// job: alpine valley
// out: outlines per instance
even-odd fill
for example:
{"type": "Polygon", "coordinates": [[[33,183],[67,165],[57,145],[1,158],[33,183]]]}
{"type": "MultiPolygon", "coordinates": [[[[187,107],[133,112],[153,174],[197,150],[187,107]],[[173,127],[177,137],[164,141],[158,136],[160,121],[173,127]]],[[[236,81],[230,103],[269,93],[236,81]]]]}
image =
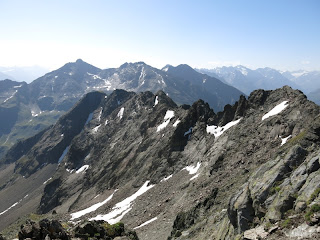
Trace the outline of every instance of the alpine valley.
{"type": "Polygon", "coordinates": [[[204,239],[320,239],[320,107],[311,101],[300,91],[287,86],[272,90],[255,90],[246,96],[239,91],[215,78],[196,72],[187,65],[167,66],[161,70],[153,68],[143,63],[127,63],[116,69],[101,70],[79,60],[50,73],[28,84],[6,80],[1,82],[1,112],[11,118],[1,124],[3,135],[16,136],[24,129],[30,129],[29,138],[21,139],[3,153],[0,163],[0,239],[138,239],[143,240],[204,239]]]}

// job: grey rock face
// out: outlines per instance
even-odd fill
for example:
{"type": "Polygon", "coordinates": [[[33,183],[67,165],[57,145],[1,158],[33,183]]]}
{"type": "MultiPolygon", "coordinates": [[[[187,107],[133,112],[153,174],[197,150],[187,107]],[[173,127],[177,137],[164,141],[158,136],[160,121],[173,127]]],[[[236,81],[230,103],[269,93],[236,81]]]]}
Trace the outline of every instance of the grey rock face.
{"type": "MultiPolygon", "coordinates": [[[[178,106],[162,90],[154,94],[150,92],[136,93],[117,90],[107,97],[100,93],[94,93],[98,101],[89,108],[86,104],[77,106],[61,119],[42,136],[47,136],[51,133],[51,138],[43,138],[42,145],[38,142],[16,162],[22,164],[24,157],[32,153],[33,158],[27,159],[27,165],[32,166],[42,153],[42,149],[53,151],[57,148],[62,133],[72,139],[60,149],[60,157],[66,146],[70,147],[60,162],[54,162],[56,168],[52,173],[52,179],[43,184],[43,191],[37,195],[41,202],[37,205],[39,213],[49,213],[55,211],[67,220],[90,219],[95,220],[122,221],[131,228],[135,228],[140,239],[146,239],[233,239],[240,236],[249,229],[272,225],[270,229],[277,229],[274,234],[282,230],[281,223],[292,215],[300,221],[304,222],[304,216],[311,208],[312,204],[318,204],[319,172],[318,159],[319,153],[319,107],[308,101],[303,94],[288,87],[271,91],[256,90],[247,99],[242,97],[234,105],[226,106],[224,112],[215,114],[206,102],[200,100],[189,106],[178,106]],[[267,114],[283,105],[283,101],[288,101],[284,108],[275,115],[263,118],[267,114]],[[78,120],[81,127],[72,130],[78,120]],[[88,115],[92,116],[85,125],[88,115]]],[[[30,174],[26,181],[45,169],[34,167],[35,173],[26,169],[30,174]]],[[[0,193],[0,202],[4,197],[5,187],[0,193]]],[[[21,175],[16,171],[16,178],[21,175]]]]}

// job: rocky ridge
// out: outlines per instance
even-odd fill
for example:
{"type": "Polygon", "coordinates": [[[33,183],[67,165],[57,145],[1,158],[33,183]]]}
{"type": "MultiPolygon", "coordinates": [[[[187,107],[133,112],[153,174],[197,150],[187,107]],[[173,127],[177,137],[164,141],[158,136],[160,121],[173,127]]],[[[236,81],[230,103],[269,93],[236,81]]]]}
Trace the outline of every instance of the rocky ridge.
{"type": "MultiPolygon", "coordinates": [[[[58,148],[56,139],[61,138],[61,131],[52,131],[58,129],[58,123],[50,129],[50,141],[29,147],[23,151],[23,156],[16,159],[11,155],[10,162],[15,162],[2,167],[1,172],[15,173],[0,192],[1,201],[18,186],[38,180],[42,186],[41,191],[32,193],[38,200],[35,205],[39,214],[49,214],[53,211],[57,212],[57,216],[65,221],[76,221],[80,219],[105,220],[111,223],[122,221],[129,227],[135,229],[140,239],[229,239],[240,238],[255,239],[260,233],[270,239],[296,235],[306,225],[317,235],[319,196],[319,148],[320,128],[319,107],[308,100],[302,92],[293,90],[289,86],[272,91],[256,90],[247,99],[243,96],[233,105],[226,105],[223,111],[216,114],[203,100],[196,101],[192,106],[186,105],[178,106],[162,91],[156,93],[144,92],[139,94],[116,90],[108,97],[99,93],[93,93],[99,100],[96,105],[86,111],[82,119],[89,119],[86,124],[82,121],[78,130],[69,142],[58,148]],[[20,168],[18,164],[27,155],[27,162],[39,159],[43,148],[47,151],[59,152],[54,159],[48,157],[48,164],[42,167],[40,164],[46,163],[46,157],[32,168],[20,168]],[[65,146],[70,146],[64,155],[65,146]],[[25,178],[19,177],[23,173],[25,178]]],[[[22,205],[20,209],[13,208],[2,214],[5,220],[24,210],[22,205]]],[[[16,200],[10,200],[0,211],[8,209],[16,200]]],[[[16,197],[21,200],[26,192],[16,197]]],[[[72,119],[76,122],[81,114],[72,119]]],[[[68,113],[64,118],[69,120],[68,113]]],[[[16,150],[24,146],[20,145],[16,150]]]]}
{"type": "Polygon", "coordinates": [[[28,84],[8,80],[0,81],[0,118],[5,120],[1,121],[0,130],[0,158],[4,155],[9,148],[15,143],[30,137],[48,127],[56,122],[58,118],[68,111],[83,95],[92,91],[101,91],[109,94],[116,89],[123,89],[129,91],[139,92],[150,91],[154,93],[160,90],[162,90],[172,97],[175,102],[179,104],[190,104],[202,97],[206,101],[216,110],[221,110],[225,104],[232,104],[242,93],[238,90],[221,82],[216,79],[197,72],[190,68],[189,71],[199,80],[193,82],[180,74],[171,74],[162,70],[154,68],[142,62],[132,63],[126,63],[117,68],[113,68],[101,70],[79,59],[73,63],[68,63],[58,69],[48,73],[28,84]]]}

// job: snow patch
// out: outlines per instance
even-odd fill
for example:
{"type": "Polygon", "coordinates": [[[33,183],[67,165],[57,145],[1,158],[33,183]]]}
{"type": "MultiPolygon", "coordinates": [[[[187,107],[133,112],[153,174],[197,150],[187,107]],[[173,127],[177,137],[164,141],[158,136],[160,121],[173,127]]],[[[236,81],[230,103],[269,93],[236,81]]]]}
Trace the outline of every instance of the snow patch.
{"type": "Polygon", "coordinates": [[[14,88],[19,88],[23,86],[24,85],[21,85],[17,86],[12,87],[14,88]]]}
{"type": "Polygon", "coordinates": [[[84,165],[76,171],[77,174],[83,172],[85,172],[89,167],[89,165],[84,165]]]}
{"type": "Polygon", "coordinates": [[[195,179],[200,175],[198,174],[197,174],[191,178],[190,177],[190,181],[194,180],[195,179]]]}
{"type": "Polygon", "coordinates": [[[281,146],[285,144],[290,137],[291,139],[291,135],[287,136],[289,137],[283,138],[280,136],[282,143],[281,141],[281,146]]]}
{"type": "Polygon", "coordinates": [[[298,71],[294,72],[289,73],[296,78],[297,78],[305,74],[310,73],[307,71],[298,71]]]}
{"type": "Polygon", "coordinates": [[[158,98],[158,96],[155,97],[154,107],[159,103],[158,98]]]}
{"type": "Polygon", "coordinates": [[[172,174],[167,177],[163,178],[160,182],[162,182],[166,181],[172,177],[173,175],[172,174]]]}
{"type": "Polygon", "coordinates": [[[121,119],[122,119],[124,111],[124,107],[122,107],[118,113],[117,116],[118,117],[121,119]]]}
{"type": "Polygon", "coordinates": [[[174,115],[174,111],[170,110],[167,110],[167,111],[164,118],[165,121],[157,127],[157,132],[158,132],[165,128],[169,123],[172,117],[173,119],[174,115]]]}
{"type": "Polygon", "coordinates": [[[69,147],[68,145],[65,150],[63,152],[58,161],[58,163],[60,163],[66,155],[68,153],[69,147]]]}
{"type": "MultiPolygon", "coordinates": [[[[114,194],[117,190],[115,190],[108,198],[101,202],[95,204],[87,208],[77,212],[71,214],[71,220],[77,219],[78,218],[91,212],[93,212],[95,211],[102,206],[112,199],[112,198],[114,194]]],[[[95,198],[98,196],[99,196],[98,194],[95,198]]]]}
{"type": "Polygon", "coordinates": [[[19,204],[22,200],[20,200],[20,201],[15,203],[8,208],[2,212],[1,211],[0,215],[2,215],[8,211],[12,208],[19,204]]]}
{"type": "Polygon", "coordinates": [[[150,189],[154,187],[154,185],[148,185],[150,181],[146,181],[140,189],[135,193],[129,197],[120,202],[116,204],[108,214],[103,215],[99,215],[93,218],[89,219],[90,221],[95,220],[104,220],[108,222],[110,224],[114,224],[120,221],[126,213],[128,213],[132,208],[131,206],[135,199],[150,189]]]}
{"type": "Polygon", "coordinates": [[[76,170],[72,169],[68,169],[67,167],[66,171],[70,173],[72,173],[76,170]]]}
{"type": "Polygon", "coordinates": [[[146,75],[144,68],[143,66],[139,77],[139,83],[142,79],[142,83],[139,85],[141,86],[145,83],[145,79],[144,79],[146,75]]]}
{"type": "Polygon", "coordinates": [[[243,75],[247,76],[248,74],[248,73],[247,69],[241,66],[238,66],[237,68],[243,75]]]}
{"type": "Polygon", "coordinates": [[[164,118],[164,120],[170,119],[174,117],[174,111],[170,110],[167,110],[166,114],[164,118]]]}
{"type": "Polygon", "coordinates": [[[8,98],[4,100],[4,103],[8,101],[9,100],[14,97],[14,96],[18,91],[17,89],[13,94],[13,95],[8,98]]]}
{"type": "Polygon", "coordinates": [[[92,129],[92,133],[97,133],[98,130],[101,126],[101,124],[92,129]]]}
{"type": "Polygon", "coordinates": [[[199,169],[201,165],[201,164],[199,161],[196,166],[188,166],[182,169],[182,170],[186,170],[188,171],[190,175],[196,174],[199,169]]]}
{"type": "Polygon", "coordinates": [[[135,229],[133,230],[138,229],[158,219],[156,218],[158,217],[155,217],[153,218],[138,226],[132,229],[135,229]]]}
{"type": "Polygon", "coordinates": [[[169,119],[165,121],[157,127],[157,132],[161,131],[163,129],[169,124],[170,120],[171,119],[169,119]]]}
{"type": "Polygon", "coordinates": [[[50,178],[46,180],[43,184],[44,185],[53,178],[51,176],[50,178]]]}
{"type": "Polygon", "coordinates": [[[32,117],[36,117],[43,113],[42,111],[38,112],[38,113],[33,110],[31,110],[32,117]]]}
{"type": "Polygon", "coordinates": [[[22,200],[28,197],[28,193],[24,198],[21,199],[17,202],[12,205],[8,208],[2,212],[1,211],[0,216],[7,212],[14,207],[20,203],[21,203],[22,200]]]}
{"type": "Polygon", "coordinates": [[[106,126],[108,123],[108,119],[106,119],[105,124],[106,126]]]}
{"type": "Polygon", "coordinates": [[[276,106],[266,114],[262,117],[262,121],[267,118],[278,114],[284,110],[288,105],[288,101],[284,101],[282,102],[276,106]]]}
{"type": "Polygon", "coordinates": [[[228,123],[224,126],[220,127],[221,126],[214,126],[216,125],[209,126],[207,125],[206,131],[208,132],[206,133],[214,134],[214,135],[216,138],[223,134],[224,132],[233,126],[239,123],[241,119],[240,117],[240,119],[233,121],[232,121],[228,123]]]}
{"type": "Polygon", "coordinates": [[[98,117],[98,121],[100,122],[103,108],[101,107],[98,117]]]}
{"type": "Polygon", "coordinates": [[[178,121],[177,119],[173,125],[173,127],[177,127],[177,125],[181,122],[178,118],[178,121]]]}

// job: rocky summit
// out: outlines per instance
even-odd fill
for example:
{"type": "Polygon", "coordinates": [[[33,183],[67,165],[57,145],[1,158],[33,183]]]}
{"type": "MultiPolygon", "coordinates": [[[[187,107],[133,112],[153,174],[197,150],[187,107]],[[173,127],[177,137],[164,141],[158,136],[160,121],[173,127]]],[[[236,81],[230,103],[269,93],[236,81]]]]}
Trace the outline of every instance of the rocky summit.
{"type": "Polygon", "coordinates": [[[320,107],[309,101],[303,93],[286,86],[272,91],[256,90],[249,97],[241,96],[233,105],[226,105],[221,112],[215,113],[205,101],[199,100],[190,105],[178,105],[162,91],[154,93],[148,91],[139,93],[116,90],[109,95],[99,92],[88,93],[69,111],[58,120],[56,124],[30,138],[20,142],[10,149],[1,161],[0,170],[0,228],[5,236],[14,236],[14,226],[22,220],[21,216],[43,218],[48,226],[57,220],[62,227],[82,225],[74,233],[82,234],[88,221],[92,223],[86,228],[95,229],[93,235],[103,228],[98,224],[124,224],[132,235],[144,240],[197,239],[320,239],[320,162],[320,107]]]}

